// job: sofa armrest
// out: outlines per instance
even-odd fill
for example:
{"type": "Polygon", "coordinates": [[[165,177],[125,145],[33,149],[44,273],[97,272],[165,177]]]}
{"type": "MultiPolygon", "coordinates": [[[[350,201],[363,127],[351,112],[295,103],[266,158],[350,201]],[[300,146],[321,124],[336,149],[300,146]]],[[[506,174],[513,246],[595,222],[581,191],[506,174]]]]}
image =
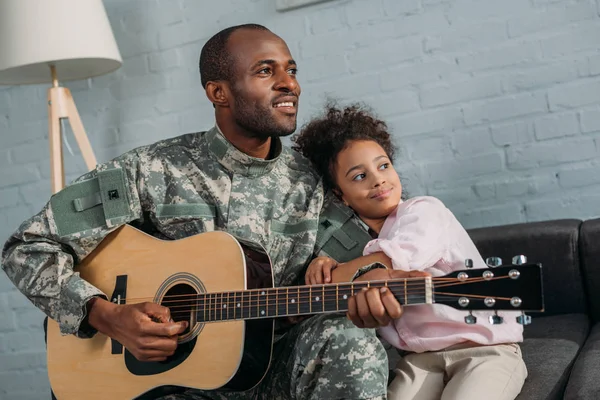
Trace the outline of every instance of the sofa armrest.
{"type": "Polygon", "coordinates": [[[580,249],[583,279],[584,285],[587,295],[588,303],[591,317],[594,322],[600,322],[600,296],[597,294],[600,293],[600,219],[591,219],[583,222],[580,233],[580,249]]]}
{"type": "Polygon", "coordinates": [[[567,400],[596,400],[600,398],[600,381],[598,372],[600,368],[600,323],[597,323],[593,328],[578,356],[574,363],[566,389],[564,399],[567,400]]]}

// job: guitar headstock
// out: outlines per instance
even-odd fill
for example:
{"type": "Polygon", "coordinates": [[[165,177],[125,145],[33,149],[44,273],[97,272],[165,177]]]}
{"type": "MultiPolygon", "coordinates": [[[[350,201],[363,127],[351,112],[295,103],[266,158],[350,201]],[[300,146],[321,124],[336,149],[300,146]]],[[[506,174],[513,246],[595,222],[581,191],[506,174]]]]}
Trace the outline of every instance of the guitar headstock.
{"type": "Polygon", "coordinates": [[[528,263],[525,256],[514,256],[512,264],[504,265],[499,257],[491,257],[485,260],[489,268],[477,269],[472,268],[473,264],[471,260],[465,260],[465,269],[440,277],[434,278],[434,295],[435,303],[447,305],[456,309],[470,311],[464,321],[469,324],[476,323],[476,317],[470,313],[475,310],[483,310],[496,312],[490,319],[490,323],[498,324],[503,322],[503,318],[496,313],[500,311],[521,311],[522,315],[516,318],[519,323],[526,324],[530,323],[530,317],[523,313],[527,311],[544,311],[542,279],[542,268],[540,264],[528,263]]]}

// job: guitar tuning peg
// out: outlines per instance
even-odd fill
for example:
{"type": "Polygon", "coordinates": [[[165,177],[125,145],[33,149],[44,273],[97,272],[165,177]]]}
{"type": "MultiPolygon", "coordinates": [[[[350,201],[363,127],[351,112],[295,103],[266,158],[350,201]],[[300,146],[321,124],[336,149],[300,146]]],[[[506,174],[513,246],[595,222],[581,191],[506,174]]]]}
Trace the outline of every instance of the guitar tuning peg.
{"type": "Polygon", "coordinates": [[[504,322],[504,318],[498,315],[497,311],[495,311],[493,315],[489,317],[489,323],[493,325],[498,325],[503,323],[504,322]]]}
{"type": "Polygon", "coordinates": [[[512,258],[512,264],[515,265],[522,265],[526,263],[527,263],[527,257],[523,255],[517,255],[512,258]]]}
{"type": "Polygon", "coordinates": [[[473,268],[473,260],[471,259],[465,259],[465,268],[469,269],[472,268],[473,268]]]}
{"type": "Polygon", "coordinates": [[[527,325],[531,324],[532,321],[531,316],[526,315],[523,311],[520,315],[516,317],[517,323],[521,324],[522,325],[527,325]]]}
{"type": "Polygon", "coordinates": [[[488,266],[488,267],[493,268],[502,265],[502,259],[499,257],[487,257],[485,261],[488,266]]]}
{"type": "Polygon", "coordinates": [[[469,311],[469,314],[466,316],[464,318],[465,323],[470,325],[475,324],[476,324],[477,320],[477,316],[476,318],[473,314],[472,316],[472,311],[469,311]]]}

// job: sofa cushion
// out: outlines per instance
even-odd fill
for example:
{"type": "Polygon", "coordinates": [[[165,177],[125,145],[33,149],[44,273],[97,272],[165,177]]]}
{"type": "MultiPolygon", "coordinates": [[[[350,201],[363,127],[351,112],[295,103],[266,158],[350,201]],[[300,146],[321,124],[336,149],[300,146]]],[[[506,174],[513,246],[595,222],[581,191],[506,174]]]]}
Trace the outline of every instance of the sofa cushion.
{"type": "Polygon", "coordinates": [[[578,242],[581,220],[556,220],[552,221],[539,222],[473,229],[468,231],[481,254],[484,258],[494,256],[501,257],[505,264],[509,264],[513,256],[522,254],[527,256],[529,262],[541,263],[543,268],[543,276],[545,311],[541,316],[575,313],[586,313],[587,309],[579,263],[579,255],[578,242]]]}
{"type": "Polygon", "coordinates": [[[581,256],[582,272],[590,310],[591,317],[594,322],[600,322],[600,296],[595,295],[600,292],[600,219],[591,219],[583,222],[580,231],[580,252],[581,256]]]}
{"type": "Polygon", "coordinates": [[[596,323],[593,327],[591,332],[574,364],[571,375],[569,379],[565,393],[564,400],[600,400],[600,323],[596,323]]]}
{"type": "Polygon", "coordinates": [[[577,355],[583,345],[589,330],[589,320],[586,314],[566,314],[563,315],[533,318],[533,323],[525,328],[525,341],[521,345],[524,360],[528,370],[528,375],[521,393],[516,400],[545,400],[562,399],[563,394],[572,366],[577,355]]]}

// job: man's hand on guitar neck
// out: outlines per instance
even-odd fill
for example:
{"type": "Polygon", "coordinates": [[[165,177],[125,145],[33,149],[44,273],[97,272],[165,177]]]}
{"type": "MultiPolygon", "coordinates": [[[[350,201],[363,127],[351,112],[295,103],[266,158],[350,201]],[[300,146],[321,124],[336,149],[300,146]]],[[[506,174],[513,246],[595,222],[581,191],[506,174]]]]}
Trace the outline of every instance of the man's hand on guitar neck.
{"type": "MultiPolygon", "coordinates": [[[[394,319],[400,318],[402,314],[402,307],[389,289],[385,288],[377,288],[365,289],[349,299],[347,316],[357,327],[364,328],[376,328],[388,325],[394,319]]],[[[430,274],[420,271],[407,271],[387,269],[375,269],[366,273],[355,280],[356,282],[365,281],[396,279],[412,278],[419,277],[430,276],[430,274]]]]}
{"type": "Polygon", "coordinates": [[[89,307],[89,324],[100,332],[118,341],[140,361],[162,361],[175,352],[178,335],[184,331],[188,325],[186,321],[174,323],[171,319],[169,309],[156,303],[148,302],[136,304],[118,305],[107,301],[101,298],[93,298],[89,307]]]}

